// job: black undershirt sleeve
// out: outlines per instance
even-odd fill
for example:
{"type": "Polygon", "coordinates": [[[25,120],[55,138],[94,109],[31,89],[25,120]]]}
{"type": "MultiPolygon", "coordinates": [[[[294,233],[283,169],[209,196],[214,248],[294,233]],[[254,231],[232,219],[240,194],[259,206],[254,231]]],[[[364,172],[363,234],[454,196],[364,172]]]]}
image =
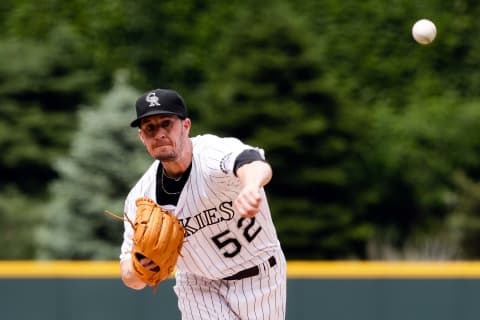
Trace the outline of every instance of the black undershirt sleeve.
{"type": "Polygon", "coordinates": [[[255,149],[249,149],[242,151],[237,157],[234,164],[234,168],[233,171],[236,176],[237,174],[237,170],[243,165],[250,163],[254,161],[265,161],[262,157],[259,151],[255,149]]]}

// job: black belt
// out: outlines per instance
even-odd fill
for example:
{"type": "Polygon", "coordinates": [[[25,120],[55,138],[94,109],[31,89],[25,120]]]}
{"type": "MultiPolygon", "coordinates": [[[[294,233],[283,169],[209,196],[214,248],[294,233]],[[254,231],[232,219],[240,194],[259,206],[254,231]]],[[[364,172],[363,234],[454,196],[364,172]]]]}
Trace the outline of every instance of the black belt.
{"type": "MultiPolygon", "coordinates": [[[[241,271],[233,275],[232,275],[222,279],[224,280],[239,280],[255,276],[259,274],[260,270],[259,266],[255,266],[241,271]]],[[[270,267],[272,267],[276,265],[276,260],[274,256],[271,256],[268,260],[270,267]]]]}

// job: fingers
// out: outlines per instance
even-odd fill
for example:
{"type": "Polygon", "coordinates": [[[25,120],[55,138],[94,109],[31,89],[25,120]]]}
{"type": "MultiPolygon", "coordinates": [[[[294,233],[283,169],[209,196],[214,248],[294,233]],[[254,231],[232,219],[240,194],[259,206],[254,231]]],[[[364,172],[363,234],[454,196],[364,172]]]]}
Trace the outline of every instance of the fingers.
{"type": "Polygon", "coordinates": [[[160,270],[159,266],[158,266],[151,260],[147,258],[144,258],[140,260],[140,262],[144,268],[145,268],[152,271],[157,272],[160,270]]]}
{"type": "Polygon", "coordinates": [[[252,217],[256,215],[259,209],[261,201],[261,196],[259,188],[253,188],[245,187],[239,194],[234,202],[234,206],[237,211],[241,216],[246,218],[248,217],[252,217]]]}
{"type": "Polygon", "coordinates": [[[144,268],[152,271],[157,272],[160,270],[160,267],[153,262],[153,260],[149,259],[146,257],[142,255],[137,253],[136,256],[136,257],[140,263],[144,268]]]}

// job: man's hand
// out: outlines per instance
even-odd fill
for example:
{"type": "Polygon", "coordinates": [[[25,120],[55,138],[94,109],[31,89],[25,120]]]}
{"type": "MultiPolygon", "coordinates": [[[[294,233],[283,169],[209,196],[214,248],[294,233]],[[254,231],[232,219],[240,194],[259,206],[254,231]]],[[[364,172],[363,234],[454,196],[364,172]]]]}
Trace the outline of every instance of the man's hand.
{"type": "Polygon", "coordinates": [[[241,191],[237,197],[234,202],[234,206],[236,210],[243,218],[252,217],[257,214],[260,206],[261,201],[261,197],[260,190],[257,186],[253,185],[248,185],[243,187],[241,191]]]}
{"type": "Polygon", "coordinates": [[[157,272],[160,270],[160,267],[154,263],[155,262],[139,254],[137,254],[140,264],[145,268],[152,271],[157,272]]]}
{"type": "Polygon", "coordinates": [[[263,186],[267,184],[271,180],[272,174],[272,170],[269,164],[263,161],[254,161],[250,163],[242,165],[237,171],[237,175],[239,178],[243,187],[234,202],[234,207],[242,217],[252,217],[258,213],[262,199],[261,194],[263,186]]]}
{"type": "Polygon", "coordinates": [[[136,290],[141,290],[147,285],[139,279],[135,274],[133,270],[133,263],[131,259],[125,259],[127,260],[122,260],[120,264],[121,273],[121,277],[123,282],[126,286],[136,290]]]}

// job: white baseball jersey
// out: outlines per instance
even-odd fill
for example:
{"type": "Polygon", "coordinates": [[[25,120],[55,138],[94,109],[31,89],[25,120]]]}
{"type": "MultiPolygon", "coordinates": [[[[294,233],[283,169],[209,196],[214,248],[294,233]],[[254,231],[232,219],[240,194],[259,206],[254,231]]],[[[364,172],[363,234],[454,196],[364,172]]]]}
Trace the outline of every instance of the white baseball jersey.
{"type": "MultiPolygon", "coordinates": [[[[241,188],[240,182],[233,172],[235,159],[242,151],[253,148],[234,138],[222,138],[212,135],[202,135],[191,138],[193,146],[193,157],[190,175],[181,193],[176,206],[162,206],[174,213],[185,228],[185,241],[177,265],[177,273],[197,275],[207,279],[222,279],[255,265],[261,265],[273,255],[284,259],[271,216],[264,190],[262,189],[262,200],[259,212],[252,218],[242,218],[233,207],[233,202],[241,188]]],[[[147,197],[159,202],[156,198],[156,178],[159,161],[155,161],[145,173],[130,192],[125,203],[125,212],[131,221],[134,221],[136,212],[136,198],[147,197]]],[[[124,240],[121,249],[120,260],[129,259],[132,248],[133,229],[129,223],[125,223],[124,240]]],[[[263,150],[257,149],[260,153],[264,156],[263,150]]]]}

